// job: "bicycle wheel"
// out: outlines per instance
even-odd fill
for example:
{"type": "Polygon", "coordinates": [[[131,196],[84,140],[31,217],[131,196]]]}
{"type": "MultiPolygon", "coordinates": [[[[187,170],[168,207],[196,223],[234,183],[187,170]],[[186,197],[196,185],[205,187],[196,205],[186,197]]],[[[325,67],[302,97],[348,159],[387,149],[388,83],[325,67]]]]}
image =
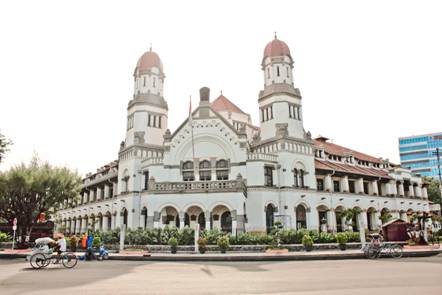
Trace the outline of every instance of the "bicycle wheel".
{"type": "Polygon", "coordinates": [[[401,246],[397,244],[395,244],[390,246],[389,251],[390,256],[394,258],[401,258],[403,254],[403,250],[401,246]]]}
{"type": "Polygon", "coordinates": [[[37,254],[33,254],[30,258],[30,263],[32,267],[32,268],[37,269],[48,266],[46,265],[47,261],[46,256],[41,253],[35,253],[37,254]]]}
{"type": "Polygon", "coordinates": [[[63,254],[61,257],[61,259],[62,263],[65,268],[72,268],[76,266],[77,262],[77,258],[75,254],[69,253],[71,254],[63,254]]]}
{"type": "Polygon", "coordinates": [[[370,259],[377,259],[379,257],[380,251],[381,250],[376,249],[373,247],[372,247],[368,249],[367,253],[367,257],[370,259]]]}

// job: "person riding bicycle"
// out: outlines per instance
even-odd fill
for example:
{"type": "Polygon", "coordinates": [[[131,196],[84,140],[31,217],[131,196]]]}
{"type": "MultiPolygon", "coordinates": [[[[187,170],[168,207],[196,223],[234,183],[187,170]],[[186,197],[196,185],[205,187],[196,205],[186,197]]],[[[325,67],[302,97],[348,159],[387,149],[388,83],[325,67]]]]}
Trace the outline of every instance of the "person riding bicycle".
{"type": "Polygon", "coordinates": [[[370,236],[372,236],[371,244],[376,247],[380,247],[383,241],[383,238],[382,231],[378,232],[380,233],[374,233],[370,236]]]}

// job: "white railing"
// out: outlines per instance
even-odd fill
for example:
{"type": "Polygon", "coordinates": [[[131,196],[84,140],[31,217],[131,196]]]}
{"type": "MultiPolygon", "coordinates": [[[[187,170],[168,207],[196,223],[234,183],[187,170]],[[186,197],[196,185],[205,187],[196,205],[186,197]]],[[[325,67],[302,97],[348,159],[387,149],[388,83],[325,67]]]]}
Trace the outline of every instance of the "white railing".
{"type": "Polygon", "coordinates": [[[161,157],[152,157],[154,158],[149,158],[145,160],[143,164],[148,165],[163,164],[163,158],[161,157]]]}
{"type": "Polygon", "coordinates": [[[250,160],[257,160],[272,161],[276,161],[278,160],[278,156],[272,154],[264,153],[249,153],[247,159],[250,160]]]}
{"type": "Polygon", "coordinates": [[[245,182],[241,179],[239,180],[210,181],[200,181],[178,182],[161,182],[149,181],[149,191],[156,194],[175,193],[183,193],[206,192],[230,192],[245,191],[245,182]]]}

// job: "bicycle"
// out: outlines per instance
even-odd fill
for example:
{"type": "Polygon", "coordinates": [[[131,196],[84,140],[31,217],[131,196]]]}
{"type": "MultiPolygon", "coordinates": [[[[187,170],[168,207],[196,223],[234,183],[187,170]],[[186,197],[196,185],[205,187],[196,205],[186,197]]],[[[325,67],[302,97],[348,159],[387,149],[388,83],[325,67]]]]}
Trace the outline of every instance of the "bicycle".
{"type": "Polygon", "coordinates": [[[367,245],[369,246],[364,249],[364,252],[367,258],[372,259],[376,259],[380,257],[382,254],[387,255],[393,258],[401,258],[403,254],[403,250],[401,245],[397,244],[388,244],[384,243],[378,246],[372,245],[367,245]]]}
{"type": "Polygon", "coordinates": [[[50,264],[57,264],[61,261],[62,265],[66,268],[72,268],[76,266],[78,261],[76,255],[73,253],[66,252],[59,255],[46,254],[42,253],[36,253],[32,255],[29,259],[32,268],[37,269],[45,268],[46,267],[50,264]]]}

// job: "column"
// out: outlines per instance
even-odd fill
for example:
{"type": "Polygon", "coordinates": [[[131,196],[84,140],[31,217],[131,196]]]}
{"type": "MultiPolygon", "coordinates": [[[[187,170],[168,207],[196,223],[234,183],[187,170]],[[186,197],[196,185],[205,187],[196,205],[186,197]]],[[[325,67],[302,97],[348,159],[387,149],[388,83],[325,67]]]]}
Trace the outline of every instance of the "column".
{"type": "Polygon", "coordinates": [[[368,229],[367,212],[367,210],[362,210],[362,211],[359,215],[360,221],[361,219],[360,225],[362,225],[364,230],[367,229],[368,229]]]}
{"type": "Polygon", "coordinates": [[[212,217],[210,211],[207,210],[205,213],[205,223],[206,223],[205,225],[206,229],[210,229],[211,222],[210,222],[212,217]]]}
{"type": "Polygon", "coordinates": [[[85,191],[83,195],[83,204],[85,204],[89,202],[89,192],[85,191]]]}
{"type": "Polygon", "coordinates": [[[428,199],[428,193],[427,188],[428,187],[424,186],[422,188],[422,196],[424,199],[428,199]]]}
{"type": "Polygon", "coordinates": [[[378,184],[376,180],[373,180],[371,183],[372,194],[375,195],[380,195],[378,189],[378,184]]]}
{"type": "Polygon", "coordinates": [[[113,231],[116,227],[116,215],[111,214],[110,219],[111,217],[111,228],[113,231]]]}
{"type": "Polygon", "coordinates": [[[81,218],[78,218],[76,221],[76,230],[75,234],[80,234],[81,232],[81,218]]]}
{"type": "Polygon", "coordinates": [[[356,193],[360,193],[360,194],[364,193],[363,178],[359,178],[359,180],[358,178],[356,182],[355,189],[356,193]]]}
{"type": "Polygon", "coordinates": [[[237,232],[238,234],[246,232],[245,231],[245,215],[237,215],[237,232]]]}
{"type": "Polygon", "coordinates": [[[105,215],[103,215],[102,220],[103,221],[102,226],[102,230],[105,231],[103,232],[108,231],[108,220],[109,216],[105,215]]]}
{"type": "MultiPolygon", "coordinates": [[[[179,214],[179,226],[180,228],[184,228],[185,224],[185,212],[180,211],[179,214]]],[[[197,219],[196,222],[198,221],[197,219]]]]}
{"type": "Polygon", "coordinates": [[[160,226],[160,212],[156,211],[154,212],[153,227],[155,228],[159,228],[160,226]]]}
{"type": "Polygon", "coordinates": [[[115,228],[121,228],[121,223],[122,217],[121,219],[121,214],[118,209],[115,216],[115,228]]]}
{"type": "Polygon", "coordinates": [[[232,235],[234,235],[235,236],[237,232],[237,212],[236,210],[232,210],[231,212],[232,224],[232,235]]]}
{"type": "Polygon", "coordinates": [[[75,220],[74,222],[71,218],[70,223],[70,234],[73,234],[75,229],[75,220]]]}
{"type": "Polygon", "coordinates": [[[110,194],[109,185],[107,184],[105,184],[104,189],[104,197],[105,199],[110,198],[110,194]]]}
{"type": "Polygon", "coordinates": [[[401,183],[398,185],[398,194],[399,196],[403,196],[405,195],[404,191],[404,187],[403,182],[399,182],[401,183]]]}
{"type": "Polygon", "coordinates": [[[332,232],[336,232],[337,227],[336,224],[336,217],[334,209],[333,208],[328,211],[327,212],[327,220],[328,230],[332,232]]]}
{"type": "Polygon", "coordinates": [[[390,180],[388,184],[389,184],[389,195],[393,195],[395,196],[397,195],[397,191],[396,182],[395,180],[390,180]]]}
{"type": "Polygon", "coordinates": [[[414,189],[412,184],[410,184],[409,187],[409,197],[414,197],[415,196],[414,193],[414,189]]]}
{"type": "Polygon", "coordinates": [[[86,218],[83,218],[82,221],[82,232],[85,233],[87,232],[88,227],[87,223],[88,223],[86,218]]]}
{"type": "Polygon", "coordinates": [[[382,224],[381,218],[380,220],[381,215],[380,211],[376,211],[374,214],[375,218],[375,222],[373,224],[375,228],[375,229],[379,229],[382,224]]]}
{"type": "Polygon", "coordinates": [[[345,177],[342,177],[340,181],[341,181],[341,185],[340,183],[341,188],[341,192],[349,192],[349,189],[348,176],[343,176],[345,177]]]}
{"type": "Polygon", "coordinates": [[[420,198],[421,196],[422,198],[422,193],[421,189],[419,185],[416,185],[415,188],[415,196],[420,198]]]}
{"type": "Polygon", "coordinates": [[[318,212],[316,209],[316,208],[312,210],[313,209],[309,208],[306,210],[307,220],[307,228],[310,229],[319,230],[319,217],[318,212]]]}
{"type": "Polygon", "coordinates": [[[327,191],[333,191],[333,187],[331,175],[329,174],[325,176],[324,183],[324,190],[327,191]]]}
{"type": "Polygon", "coordinates": [[[400,215],[400,219],[404,221],[408,222],[408,220],[407,213],[405,212],[401,212],[400,215]]]}
{"type": "Polygon", "coordinates": [[[398,210],[394,210],[390,211],[390,213],[392,216],[392,218],[400,218],[400,215],[398,210]]]}
{"type": "Polygon", "coordinates": [[[99,187],[97,187],[96,194],[96,200],[101,200],[101,190],[103,190],[99,187]]]}
{"type": "Polygon", "coordinates": [[[147,217],[146,228],[151,229],[155,228],[154,227],[154,216],[148,215],[147,217]]]}

